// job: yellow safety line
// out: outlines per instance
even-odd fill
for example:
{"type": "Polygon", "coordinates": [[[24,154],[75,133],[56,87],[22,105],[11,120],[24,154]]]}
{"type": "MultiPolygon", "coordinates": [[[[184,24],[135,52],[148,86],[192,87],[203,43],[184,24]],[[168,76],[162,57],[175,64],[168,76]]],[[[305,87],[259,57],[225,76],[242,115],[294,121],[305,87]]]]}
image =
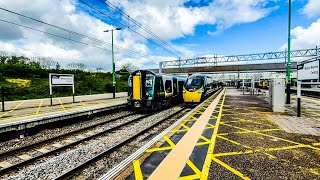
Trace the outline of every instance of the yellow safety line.
{"type": "Polygon", "coordinates": [[[133,164],[135,177],[136,180],[143,180],[143,177],[142,172],[140,166],[140,161],[138,160],[133,160],[133,164]]]}
{"type": "Polygon", "coordinates": [[[250,180],[250,178],[246,176],[239,171],[233,168],[227,164],[218,159],[214,157],[212,157],[212,160],[219,164],[225,168],[241,178],[246,180],[250,180]]]}
{"type": "Polygon", "coordinates": [[[236,128],[237,129],[243,130],[245,131],[252,132],[256,134],[273,138],[287,142],[299,145],[303,145],[312,149],[319,150],[320,150],[320,148],[317,148],[310,145],[306,145],[301,143],[296,142],[282,138],[281,138],[274,136],[270,135],[257,132],[254,132],[254,131],[243,128],[237,126],[233,126],[228,124],[223,123],[223,125],[236,128]]]}
{"type": "Polygon", "coordinates": [[[63,104],[61,100],[60,99],[59,97],[58,100],[60,104],[62,109],[65,110],[66,110],[66,109],[63,104]]]}
{"type": "Polygon", "coordinates": [[[39,114],[41,106],[42,106],[44,100],[41,100],[41,101],[35,113],[37,116],[39,114]]]}
{"type": "Polygon", "coordinates": [[[204,180],[208,179],[208,175],[211,164],[211,161],[214,150],[218,130],[221,117],[222,113],[223,105],[225,100],[226,94],[226,89],[224,89],[224,95],[222,100],[221,105],[219,109],[219,114],[216,121],[216,126],[214,130],[214,133],[211,138],[211,144],[209,145],[205,160],[204,165],[203,163],[202,173],[200,179],[200,180],[204,180]]]}
{"type": "Polygon", "coordinates": [[[22,104],[25,102],[23,101],[19,103],[19,104],[9,111],[0,115],[0,119],[1,118],[5,116],[9,113],[14,111],[16,109],[22,104]]]}

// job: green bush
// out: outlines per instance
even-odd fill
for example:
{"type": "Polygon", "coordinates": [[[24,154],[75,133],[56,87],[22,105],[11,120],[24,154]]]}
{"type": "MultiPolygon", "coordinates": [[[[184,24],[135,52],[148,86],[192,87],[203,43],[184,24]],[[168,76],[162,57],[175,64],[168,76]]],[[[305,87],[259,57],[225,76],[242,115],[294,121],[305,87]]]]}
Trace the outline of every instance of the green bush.
{"type": "MultiPolygon", "coordinates": [[[[108,72],[106,73],[99,72],[95,73],[86,72],[81,70],[51,69],[50,70],[41,68],[40,64],[36,62],[32,62],[28,61],[23,57],[8,57],[4,60],[3,56],[0,62],[0,86],[5,88],[5,101],[14,100],[21,100],[30,99],[45,98],[49,97],[49,73],[74,74],[75,80],[75,95],[86,95],[93,94],[112,93],[112,74],[108,72]],[[7,79],[23,79],[31,81],[29,87],[19,86],[18,87],[17,83],[12,83],[5,80],[7,79]]],[[[72,87],[53,87],[53,97],[72,96],[72,87]]],[[[116,78],[117,86],[117,92],[127,91],[127,81],[129,74],[124,74],[122,73],[120,78],[116,78]]],[[[1,101],[1,95],[0,98],[1,101]]]]}

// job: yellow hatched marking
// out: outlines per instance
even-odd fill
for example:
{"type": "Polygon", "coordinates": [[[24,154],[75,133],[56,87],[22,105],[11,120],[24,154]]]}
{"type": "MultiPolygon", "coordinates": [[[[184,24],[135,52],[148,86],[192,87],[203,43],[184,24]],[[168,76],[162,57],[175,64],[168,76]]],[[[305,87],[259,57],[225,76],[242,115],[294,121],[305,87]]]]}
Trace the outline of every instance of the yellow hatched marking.
{"type": "Polygon", "coordinates": [[[273,138],[287,142],[299,145],[302,145],[309,148],[317,150],[320,150],[320,148],[312,147],[314,146],[307,145],[300,143],[289,140],[282,138],[281,138],[274,136],[266,134],[261,133],[246,129],[240,127],[234,126],[228,124],[222,123],[223,125],[236,128],[237,129],[243,130],[248,132],[252,132],[260,135],[269,137],[273,138]]]}
{"type": "Polygon", "coordinates": [[[1,118],[12,112],[16,109],[25,102],[23,101],[19,103],[19,104],[9,111],[0,115],[0,119],[1,118]]]}
{"type": "Polygon", "coordinates": [[[218,157],[225,156],[236,155],[249,154],[254,152],[252,150],[248,150],[243,152],[242,151],[236,152],[229,152],[221,153],[213,154],[213,157],[218,157]]]}
{"type": "Polygon", "coordinates": [[[190,180],[199,179],[199,176],[195,175],[191,175],[187,176],[179,177],[178,180],[190,180]]]}
{"type": "Polygon", "coordinates": [[[140,161],[138,160],[133,160],[134,171],[135,177],[136,180],[143,180],[143,177],[142,172],[140,166],[140,161]]]}
{"type": "Polygon", "coordinates": [[[41,100],[41,101],[35,113],[37,116],[39,113],[44,100],[41,100]]]}
{"type": "MultiPolygon", "coordinates": [[[[242,146],[248,149],[252,149],[250,150],[254,149],[251,147],[240,143],[229,139],[221,136],[217,136],[220,138],[230,142],[237,145],[242,146]]],[[[272,158],[276,158],[274,155],[264,152],[264,154],[272,158]]]]}
{"type": "Polygon", "coordinates": [[[203,165],[202,172],[200,179],[200,180],[204,180],[208,179],[209,170],[211,165],[211,162],[214,151],[216,140],[218,130],[221,117],[222,113],[223,105],[225,100],[226,94],[226,89],[224,89],[224,96],[223,96],[221,104],[219,108],[219,115],[215,118],[217,119],[216,124],[216,126],[213,134],[211,138],[211,142],[208,148],[208,150],[206,156],[205,161],[203,165]]]}
{"type": "Polygon", "coordinates": [[[227,164],[218,159],[214,157],[213,156],[212,160],[225,168],[241,178],[246,180],[250,180],[250,178],[246,176],[239,171],[233,168],[227,164]]]}
{"type": "Polygon", "coordinates": [[[190,128],[184,124],[181,123],[179,124],[187,130],[191,129],[190,128]]]}
{"type": "Polygon", "coordinates": [[[206,123],[209,124],[207,125],[213,128],[215,128],[215,126],[210,123],[206,123]]]}
{"type": "Polygon", "coordinates": [[[263,129],[265,130],[260,130],[246,131],[241,131],[226,133],[220,133],[217,135],[226,136],[224,135],[235,134],[243,134],[257,132],[261,132],[276,131],[282,131],[282,129],[263,129]]]}
{"type": "Polygon", "coordinates": [[[197,120],[199,119],[195,117],[190,115],[189,117],[195,120],[197,120]]]}
{"type": "Polygon", "coordinates": [[[63,104],[61,100],[60,99],[59,97],[58,100],[60,104],[62,109],[65,110],[66,110],[66,109],[63,104]]]}
{"type": "Polygon", "coordinates": [[[290,146],[275,148],[259,149],[252,151],[254,150],[247,150],[243,152],[230,152],[220,153],[214,154],[214,157],[228,156],[233,155],[251,154],[254,153],[262,152],[262,153],[271,151],[275,151],[286,150],[298,148],[302,147],[306,147],[309,145],[296,145],[294,146],[290,146]]]}
{"type": "Polygon", "coordinates": [[[171,147],[174,147],[175,145],[168,136],[166,136],[162,137],[166,140],[171,147]]]}
{"type": "Polygon", "coordinates": [[[187,166],[188,164],[190,168],[194,171],[197,176],[198,179],[201,175],[201,171],[196,167],[192,161],[188,160],[187,162],[187,166]]]}
{"type": "Polygon", "coordinates": [[[151,152],[160,151],[171,150],[173,149],[175,145],[168,136],[164,136],[163,138],[164,138],[166,142],[169,142],[167,143],[171,146],[170,147],[166,147],[154,148],[146,150],[146,152],[151,153],[151,152]]]}

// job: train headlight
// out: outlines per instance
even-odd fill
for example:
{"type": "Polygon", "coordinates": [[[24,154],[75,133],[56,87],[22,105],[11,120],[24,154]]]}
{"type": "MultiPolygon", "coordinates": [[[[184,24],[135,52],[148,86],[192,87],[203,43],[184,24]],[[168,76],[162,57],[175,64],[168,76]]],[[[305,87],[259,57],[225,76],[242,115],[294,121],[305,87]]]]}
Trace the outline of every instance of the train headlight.
{"type": "Polygon", "coordinates": [[[182,91],[184,95],[186,92],[185,90],[182,91]]]}

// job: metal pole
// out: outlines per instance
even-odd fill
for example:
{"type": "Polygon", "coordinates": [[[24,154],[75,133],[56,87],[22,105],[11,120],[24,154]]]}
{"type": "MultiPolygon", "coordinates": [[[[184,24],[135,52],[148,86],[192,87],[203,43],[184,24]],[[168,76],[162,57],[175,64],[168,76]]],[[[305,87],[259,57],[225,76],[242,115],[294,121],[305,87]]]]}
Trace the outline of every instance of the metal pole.
{"type": "Polygon", "coordinates": [[[163,62],[159,62],[159,73],[162,73],[162,70],[163,62]]]}
{"type": "Polygon", "coordinates": [[[298,81],[297,84],[297,117],[301,117],[301,81],[298,81]]]}
{"type": "Polygon", "coordinates": [[[115,98],[116,89],[115,74],[115,68],[114,57],[114,53],[113,38],[113,30],[111,30],[112,34],[112,79],[113,93],[113,98],[115,98]]]}
{"type": "Polygon", "coordinates": [[[2,103],[2,112],[6,111],[5,110],[4,103],[4,89],[5,88],[1,87],[1,91],[2,103]]]}
{"type": "Polygon", "coordinates": [[[288,52],[287,69],[287,77],[286,81],[287,87],[287,93],[286,91],[287,97],[286,104],[290,104],[290,81],[291,83],[290,77],[290,73],[291,69],[290,62],[291,48],[290,50],[291,46],[291,31],[290,33],[291,29],[291,0],[289,0],[288,17],[288,52]]]}
{"type": "Polygon", "coordinates": [[[75,103],[75,98],[74,94],[75,94],[74,81],[74,75],[72,75],[73,79],[73,83],[72,87],[73,95],[72,93],[73,97],[73,103],[75,103]]]}
{"type": "Polygon", "coordinates": [[[50,93],[49,95],[50,99],[50,104],[52,107],[52,76],[50,72],[49,75],[49,81],[50,93]]]}

